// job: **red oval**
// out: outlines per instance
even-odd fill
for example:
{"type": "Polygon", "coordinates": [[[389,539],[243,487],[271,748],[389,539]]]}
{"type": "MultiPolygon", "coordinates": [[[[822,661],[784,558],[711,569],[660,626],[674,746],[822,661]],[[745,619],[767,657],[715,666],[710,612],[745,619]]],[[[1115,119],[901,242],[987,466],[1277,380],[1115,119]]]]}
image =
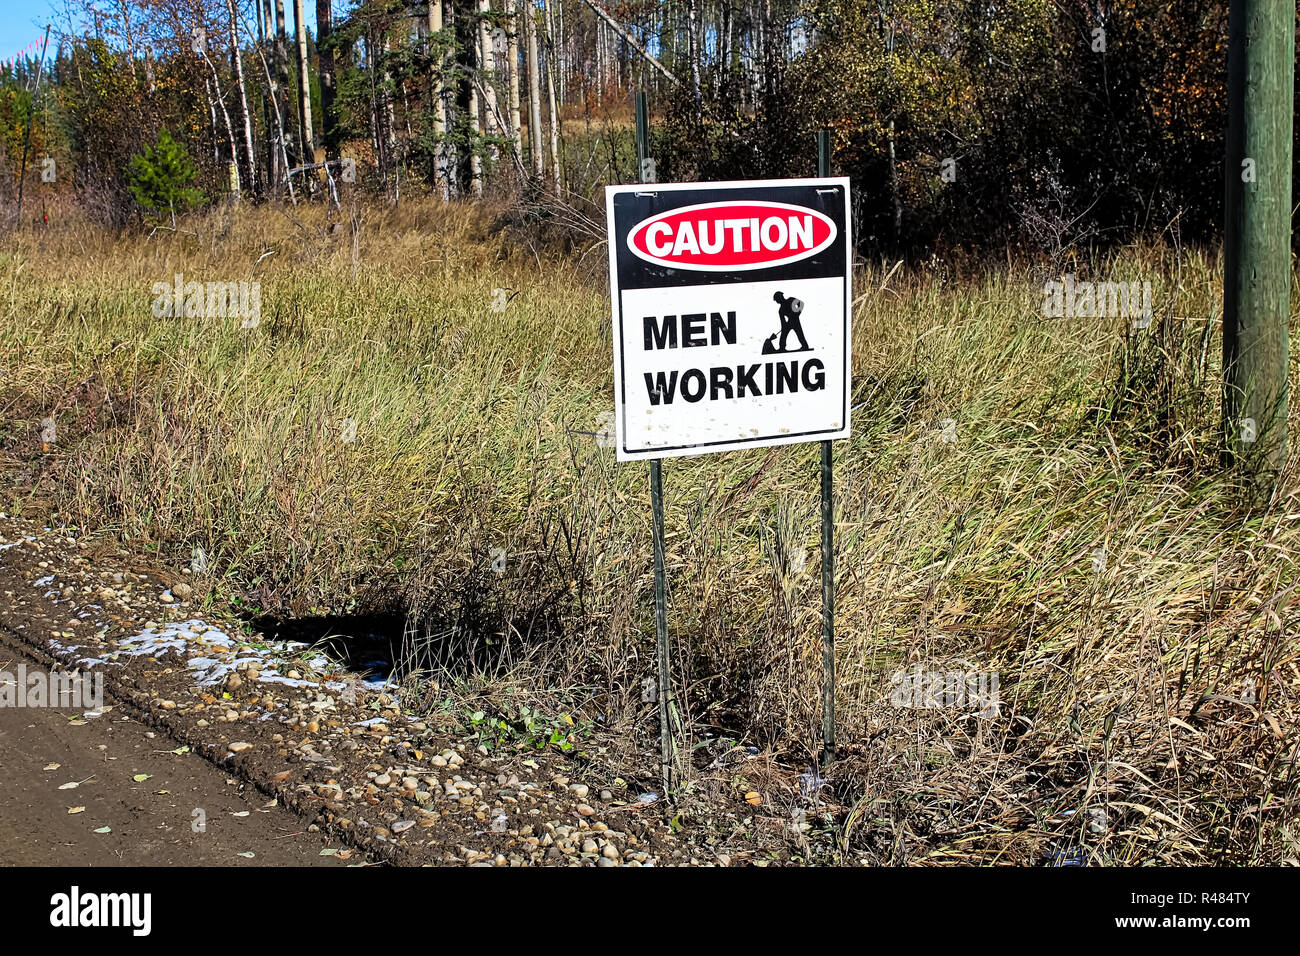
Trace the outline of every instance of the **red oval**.
{"type": "Polygon", "coordinates": [[[824,214],[803,206],[757,200],[742,200],[704,204],[676,209],[643,220],[630,231],[627,238],[628,247],[637,256],[653,263],[684,269],[706,271],[743,271],[787,264],[815,255],[833,242],[838,232],[834,222],[824,214]]]}

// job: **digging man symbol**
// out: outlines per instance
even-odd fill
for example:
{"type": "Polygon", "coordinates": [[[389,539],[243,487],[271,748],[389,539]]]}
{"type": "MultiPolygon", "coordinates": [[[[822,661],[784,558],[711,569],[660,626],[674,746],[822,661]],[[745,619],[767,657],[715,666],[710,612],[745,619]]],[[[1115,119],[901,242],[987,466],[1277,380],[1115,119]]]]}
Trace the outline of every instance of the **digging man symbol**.
{"type": "Polygon", "coordinates": [[[773,300],[779,304],[780,329],[766,340],[762,349],[763,354],[776,354],[791,351],[811,351],[803,332],[801,318],[804,307],[803,301],[792,296],[787,298],[781,291],[774,292],[773,300]],[[787,349],[786,340],[792,331],[797,338],[800,345],[799,349],[787,349]]]}

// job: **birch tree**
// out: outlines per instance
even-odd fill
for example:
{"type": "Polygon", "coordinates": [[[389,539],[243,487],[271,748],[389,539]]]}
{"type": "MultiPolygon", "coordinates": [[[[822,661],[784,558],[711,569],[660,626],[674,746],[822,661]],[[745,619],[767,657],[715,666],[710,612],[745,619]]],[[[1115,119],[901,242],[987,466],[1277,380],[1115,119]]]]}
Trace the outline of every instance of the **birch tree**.
{"type": "Polygon", "coordinates": [[[523,160],[521,102],[520,69],[519,61],[520,0],[507,0],[509,15],[509,28],[507,50],[507,56],[509,64],[509,107],[513,148],[517,162],[522,166],[523,160]]]}
{"type": "MultiPolygon", "coordinates": [[[[298,53],[300,116],[300,130],[302,149],[301,165],[308,165],[315,162],[314,142],[309,80],[308,51],[303,0],[294,0],[294,10],[298,53]]],[[[309,175],[308,179],[309,187],[315,178],[309,175]]]]}
{"type": "Polygon", "coordinates": [[[520,0],[524,4],[528,70],[528,94],[531,155],[534,175],[539,183],[544,179],[545,172],[542,140],[541,101],[539,66],[539,56],[535,0],[520,0]]]}
{"type": "Polygon", "coordinates": [[[242,59],[237,30],[237,19],[234,0],[226,0],[228,19],[231,56],[239,98],[240,116],[244,141],[246,149],[246,168],[248,189],[256,192],[256,158],[252,127],[242,66],[242,59]]]}

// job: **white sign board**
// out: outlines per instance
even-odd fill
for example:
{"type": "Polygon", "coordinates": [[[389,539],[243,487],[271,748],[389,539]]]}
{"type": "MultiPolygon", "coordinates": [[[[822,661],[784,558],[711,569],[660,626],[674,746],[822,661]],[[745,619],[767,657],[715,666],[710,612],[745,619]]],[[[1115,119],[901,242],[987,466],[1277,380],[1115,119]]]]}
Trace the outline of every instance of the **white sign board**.
{"type": "Polygon", "coordinates": [[[738,449],[849,437],[851,246],[848,178],[717,183],[678,183],[607,187],[606,192],[614,334],[616,449],[620,461],[693,455],[738,449]]]}

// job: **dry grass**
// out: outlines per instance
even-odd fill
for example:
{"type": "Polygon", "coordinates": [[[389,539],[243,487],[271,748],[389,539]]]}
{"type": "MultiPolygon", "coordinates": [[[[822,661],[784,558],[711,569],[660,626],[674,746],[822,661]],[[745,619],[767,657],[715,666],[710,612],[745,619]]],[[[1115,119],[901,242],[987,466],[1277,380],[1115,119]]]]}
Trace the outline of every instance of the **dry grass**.
{"type": "MultiPolygon", "coordinates": [[[[838,715],[843,754],[833,769],[837,851],[847,858],[892,862],[1033,862],[1047,849],[1078,848],[1102,862],[1276,863],[1300,858],[1295,820],[1297,503],[1291,478],[1269,507],[1249,512],[1216,468],[1218,266],[1200,255],[1140,249],[1095,264],[1096,278],[1153,282],[1157,314],[1150,330],[1132,331],[1125,320],[1042,318],[1039,273],[1011,266],[971,279],[864,264],[856,282],[854,439],[836,444],[838,715]],[[893,707],[891,674],[917,666],[999,674],[1000,713],[893,707]]],[[[1,260],[4,451],[32,475],[6,506],[139,540],[179,565],[203,548],[214,593],[285,614],[394,609],[409,614],[419,637],[411,662],[427,668],[458,661],[541,688],[583,688],[590,707],[644,751],[655,729],[639,683],[652,672],[653,619],[645,468],[616,465],[588,434],[613,404],[609,323],[598,250],[559,261],[465,207],[368,209],[330,231],[319,210],[218,213],[184,225],[192,234],[112,237],[79,226],[15,238],[1,260]],[[154,318],[151,286],[179,272],[197,280],[260,280],[262,324],[241,330],[238,319],[154,318]],[[53,452],[40,452],[40,419],[53,415],[60,431],[53,452]],[[491,311],[494,288],[512,290],[505,313],[491,311]],[[493,548],[505,551],[505,573],[492,570],[493,548]]],[[[816,450],[796,446],[669,462],[665,468],[673,633],[691,726],[770,747],[789,769],[806,763],[820,731],[816,450]]],[[[792,803],[798,775],[769,773],[770,804],[792,803]]]]}

